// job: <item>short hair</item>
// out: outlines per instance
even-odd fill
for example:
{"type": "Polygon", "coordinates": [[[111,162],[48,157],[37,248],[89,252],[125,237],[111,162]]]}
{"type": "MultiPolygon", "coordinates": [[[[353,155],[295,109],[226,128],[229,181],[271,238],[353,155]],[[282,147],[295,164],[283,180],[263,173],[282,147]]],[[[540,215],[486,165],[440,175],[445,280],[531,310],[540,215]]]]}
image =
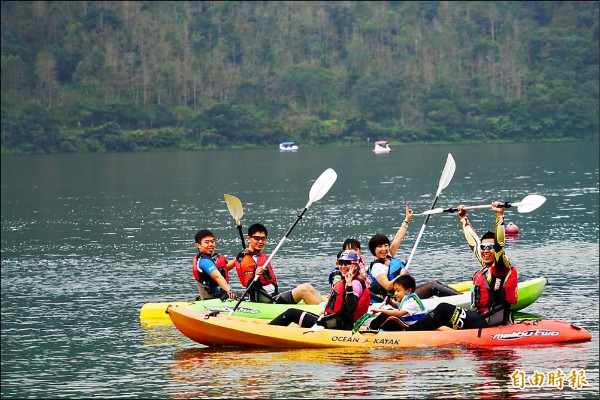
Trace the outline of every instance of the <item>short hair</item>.
{"type": "Polygon", "coordinates": [[[336,263],[338,259],[339,261],[339,259],[344,251],[345,250],[342,250],[338,252],[336,256],[336,263]]]}
{"type": "Polygon", "coordinates": [[[416,289],[416,283],[415,279],[411,276],[407,274],[408,275],[400,275],[396,278],[394,279],[393,284],[398,284],[402,286],[406,290],[411,289],[411,292],[414,293],[416,289]]]}
{"type": "Polygon", "coordinates": [[[248,236],[251,236],[258,232],[264,232],[267,237],[269,235],[265,226],[259,223],[257,223],[252,225],[248,228],[248,236]]]}
{"type": "Polygon", "coordinates": [[[481,237],[481,241],[483,241],[485,239],[494,239],[495,241],[495,233],[490,231],[488,231],[481,237]]]}
{"type": "Polygon", "coordinates": [[[214,235],[212,231],[205,229],[201,229],[203,230],[198,231],[195,236],[195,241],[196,243],[200,243],[204,237],[213,237],[214,239],[214,235]]]}
{"type": "Polygon", "coordinates": [[[353,238],[349,238],[344,241],[342,248],[344,250],[356,249],[361,250],[361,245],[359,240],[353,238]]]}
{"type": "Polygon", "coordinates": [[[372,236],[369,242],[369,249],[372,255],[375,256],[375,250],[379,245],[386,244],[390,245],[390,241],[388,237],[384,234],[383,233],[379,233],[372,236]]]}

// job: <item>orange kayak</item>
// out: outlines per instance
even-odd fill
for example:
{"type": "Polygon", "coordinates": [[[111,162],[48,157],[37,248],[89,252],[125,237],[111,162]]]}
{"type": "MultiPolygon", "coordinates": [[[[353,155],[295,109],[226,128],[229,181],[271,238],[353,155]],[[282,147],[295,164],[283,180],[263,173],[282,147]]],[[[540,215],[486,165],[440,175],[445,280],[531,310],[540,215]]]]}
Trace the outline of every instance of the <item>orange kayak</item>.
{"type": "Polygon", "coordinates": [[[319,348],[352,347],[372,348],[376,347],[391,348],[454,346],[480,347],[497,346],[510,346],[587,341],[591,340],[591,334],[586,330],[570,323],[556,320],[528,320],[511,325],[479,329],[453,330],[445,327],[425,333],[416,331],[382,332],[359,331],[353,335],[351,331],[325,329],[316,331],[309,328],[301,328],[294,324],[286,327],[269,325],[267,320],[234,316],[223,314],[212,315],[208,313],[183,307],[169,306],[167,311],[173,323],[179,331],[192,340],[207,346],[281,347],[288,348],[319,348]]]}

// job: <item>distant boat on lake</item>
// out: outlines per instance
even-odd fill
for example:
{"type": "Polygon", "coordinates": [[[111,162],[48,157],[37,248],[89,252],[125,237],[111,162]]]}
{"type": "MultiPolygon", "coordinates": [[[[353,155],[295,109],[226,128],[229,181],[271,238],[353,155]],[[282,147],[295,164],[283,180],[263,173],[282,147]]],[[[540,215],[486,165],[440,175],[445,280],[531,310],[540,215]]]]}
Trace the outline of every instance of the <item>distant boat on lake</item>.
{"type": "Polygon", "coordinates": [[[298,145],[294,142],[293,141],[289,141],[287,142],[283,142],[279,144],[279,148],[280,152],[297,152],[299,149],[298,145]]]}
{"type": "Polygon", "coordinates": [[[374,149],[372,151],[377,154],[388,153],[392,151],[393,151],[389,146],[387,141],[377,141],[376,140],[374,149]]]}

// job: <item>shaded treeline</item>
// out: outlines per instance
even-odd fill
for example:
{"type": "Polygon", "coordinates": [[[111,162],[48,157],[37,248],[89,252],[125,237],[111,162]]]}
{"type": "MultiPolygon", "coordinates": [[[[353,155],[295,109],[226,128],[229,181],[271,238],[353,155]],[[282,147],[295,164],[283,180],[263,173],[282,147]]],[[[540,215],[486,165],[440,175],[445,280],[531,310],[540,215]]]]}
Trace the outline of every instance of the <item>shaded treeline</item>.
{"type": "Polygon", "coordinates": [[[472,1],[311,2],[293,1],[181,1],[162,2],[140,1],[2,1],[2,152],[70,152],[268,146],[287,139],[313,145],[383,139],[405,142],[566,139],[598,138],[598,2],[472,1]]]}

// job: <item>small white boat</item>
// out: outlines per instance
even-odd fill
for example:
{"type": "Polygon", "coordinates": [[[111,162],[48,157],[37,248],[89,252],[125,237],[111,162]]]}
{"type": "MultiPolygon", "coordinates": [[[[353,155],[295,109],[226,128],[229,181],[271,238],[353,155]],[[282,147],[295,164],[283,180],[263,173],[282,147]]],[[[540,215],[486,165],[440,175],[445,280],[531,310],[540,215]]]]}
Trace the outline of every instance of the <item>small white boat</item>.
{"type": "Polygon", "coordinates": [[[377,154],[382,153],[388,153],[392,151],[393,151],[389,146],[387,141],[377,141],[376,140],[374,149],[372,151],[377,154]]]}
{"type": "Polygon", "coordinates": [[[287,142],[283,142],[279,144],[279,148],[280,152],[297,152],[299,149],[298,145],[294,142],[293,141],[289,141],[287,142]]]}

